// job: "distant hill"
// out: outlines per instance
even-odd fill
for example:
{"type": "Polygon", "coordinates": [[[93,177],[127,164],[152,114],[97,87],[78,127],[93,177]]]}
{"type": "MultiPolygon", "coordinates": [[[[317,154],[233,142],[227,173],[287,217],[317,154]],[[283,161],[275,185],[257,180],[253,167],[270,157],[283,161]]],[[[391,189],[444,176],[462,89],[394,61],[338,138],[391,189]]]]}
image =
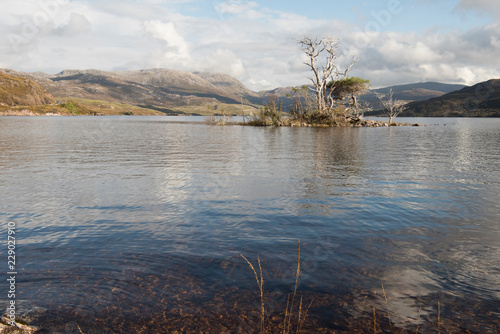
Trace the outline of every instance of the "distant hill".
{"type": "Polygon", "coordinates": [[[407,109],[401,116],[436,117],[500,117],[500,79],[493,79],[488,81],[482,82],[470,87],[466,87],[456,91],[434,98],[424,101],[415,102],[408,104],[407,109]]]}
{"type": "Polygon", "coordinates": [[[262,103],[262,100],[258,93],[254,92],[249,89],[243,84],[235,78],[229,75],[220,73],[198,72],[194,72],[193,74],[198,76],[203,79],[209,82],[226,93],[229,93],[237,97],[241,100],[245,100],[251,103],[260,104],[262,103]]]}
{"type": "Polygon", "coordinates": [[[35,81],[53,95],[62,98],[74,98],[122,103],[158,110],[167,113],[174,113],[173,109],[182,110],[187,107],[193,107],[189,110],[209,110],[218,111],[233,106],[240,111],[242,104],[253,107],[261,102],[259,95],[251,91],[236,79],[224,74],[196,73],[165,69],[156,69],[129,71],[112,72],[93,70],[65,70],[55,75],[40,72],[26,73],[3,69],[6,73],[31,79],[35,81]]]}
{"type": "MultiPolygon", "coordinates": [[[[382,105],[376,94],[386,95],[391,88],[393,90],[394,98],[400,100],[407,102],[422,101],[441,96],[453,91],[461,89],[467,86],[456,84],[446,84],[434,82],[427,82],[421,83],[392,86],[368,91],[357,99],[363,107],[368,107],[376,112],[366,113],[376,115],[381,108],[382,110],[382,105]]],[[[292,91],[293,87],[282,87],[271,90],[259,92],[259,94],[264,103],[268,101],[270,95],[275,95],[282,99],[284,107],[291,105],[292,101],[289,96],[292,91]]]]}
{"type": "Polygon", "coordinates": [[[426,82],[424,83],[419,83],[400,85],[393,86],[372,90],[359,98],[360,102],[368,106],[373,110],[380,110],[382,106],[376,94],[376,93],[384,95],[388,94],[389,90],[392,88],[394,99],[410,102],[419,101],[424,101],[433,98],[439,97],[446,94],[466,87],[465,85],[453,84],[446,84],[434,82],[426,82]]]}
{"type": "Polygon", "coordinates": [[[391,88],[396,96],[397,93],[399,99],[404,99],[405,94],[410,97],[417,96],[421,96],[421,99],[427,99],[428,93],[432,94],[439,94],[441,95],[464,88],[466,85],[456,84],[446,84],[435,82],[425,82],[423,83],[417,83],[400,85],[392,86],[378,89],[374,90],[379,93],[386,94],[391,88]],[[418,94],[418,92],[422,92],[422,94],[418,94]]]}
{"type": "Polygon", "coordinates": [[[53,97],[47,93],[45,89],[30,79],[21,77],[14,76],[0,72],[0,106],[20,106],[18,105],[30,106],[45,105],[54,103],[53,97]]]}
{"type": "MultiPolygon", "coordinates": [[[[291,96],[292,93],[294,88],[301,88],[299,87],[280,87],[271,90],[261,91],[259,92],[259,96],[262,102],[260,103],[264,104],[268,102],[271,96],[275,96],[282,100],[283,105],[283,109],[288,112],[288,109],[293,103],[291,96]]],[[[311,96],[313,99],[313,96],[311,92],[311,96]]]]}

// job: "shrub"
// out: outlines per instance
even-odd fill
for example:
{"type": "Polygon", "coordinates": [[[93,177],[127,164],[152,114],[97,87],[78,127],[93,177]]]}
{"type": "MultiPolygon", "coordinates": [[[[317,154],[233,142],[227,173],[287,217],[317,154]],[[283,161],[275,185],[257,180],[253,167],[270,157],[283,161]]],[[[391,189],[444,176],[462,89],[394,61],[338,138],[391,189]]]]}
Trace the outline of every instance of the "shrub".
{"type": "Polygon", "coordinates": [[[65,108],[70,111],[70,112],[74,114],[78,114],[78,111],[75,105],[70,101],[71,102],[64,103],[60,105],[61,107],[65,108]]]}

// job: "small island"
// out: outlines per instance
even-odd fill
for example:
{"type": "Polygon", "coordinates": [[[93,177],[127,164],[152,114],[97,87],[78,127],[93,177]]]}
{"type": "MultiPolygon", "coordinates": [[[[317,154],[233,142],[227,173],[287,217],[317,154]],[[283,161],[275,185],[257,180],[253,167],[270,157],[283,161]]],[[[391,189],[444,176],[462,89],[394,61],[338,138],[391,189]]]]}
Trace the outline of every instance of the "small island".
{"type": "MultiPolygon", "coordinates": [[[[392,122],[405,108],[405,102],[394,99],[392,89],[386,97],[378,93],[377,96],[383,106],[385,112],[384,116],[389,118],[388,122],[363,119],[362,111],[370,110],[359,105],[358,96],[364,94],[370,87],[369,80],[357,77],[349,77],[348,74],[355,62],[355,56],[345,70],[341,71],[336,63],[339,55],[339,40],[329,37],[320,39],[318,38],[304,37],[299,43],[308,60],[304,64],[310,68],[312,75],[309,79],[313,85],[299,88],[293,87],[287,96],[291,101],[286,114],[283,110],[283,101],[276,95],[270,95],[267,103],[257,113],[250,116],[250,120],[239,124],[253,126],[331,127],[377,127],[407,125],[392,122]]],[[[209,124],[223,125],[230,124],[229,118],[225,114],[209,118],[209,124]]]]}

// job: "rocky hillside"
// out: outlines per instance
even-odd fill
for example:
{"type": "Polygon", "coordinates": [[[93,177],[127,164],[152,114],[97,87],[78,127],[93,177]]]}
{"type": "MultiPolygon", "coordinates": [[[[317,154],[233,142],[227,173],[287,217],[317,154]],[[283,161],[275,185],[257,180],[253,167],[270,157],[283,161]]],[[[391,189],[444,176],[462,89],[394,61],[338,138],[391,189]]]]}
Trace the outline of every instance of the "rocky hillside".
{"type": "Polygon", "coordinates": [[[434,98],[424,101],[409,103],[407,109],[401,116],[436,117],[500,117],[500,79],[493,79],[488,81],[482,82],[470,87],[466,87],[456,91],[434,98]]]}
{"type": "Polygon", "coordinates": [[[259,95],[249,90],[239,81],[227,75],[222,74],[192,73],[182,71],[163,69],[112,72],[93,70],[65,70],[55,75],[40,72],[26,73],[4,70],[12,74],[32,79],[42,86],[53,95],[61,98],[66,97],[125,103],[138,106],[158,108],[166,111],[180,107],[191,106],[201,108],[213,108],[217,111],[217,106],[237,105],[239,109],[242,103],[248,105],[260,104],[259,95]]]}
{"type": "Polygon", "coordinates": [[[259,95],[249,89],[239,81],[233,77],[229,75],[220,73],[198,72],[194,72],[193,74],[209,82],[218,88],[223,90],[227,93],[233,94],[233,95],[247,100],[258,99],[259,95]]]}
{"type": "Polygon", "coordinates": [[[32,106],[52,104],[55,102],[52,96],[42,87],[33,81],[27,78],[14,76],[1,72],[0,73],[0,106],[16,106],[20,105],[25,106],[32,106]]]}

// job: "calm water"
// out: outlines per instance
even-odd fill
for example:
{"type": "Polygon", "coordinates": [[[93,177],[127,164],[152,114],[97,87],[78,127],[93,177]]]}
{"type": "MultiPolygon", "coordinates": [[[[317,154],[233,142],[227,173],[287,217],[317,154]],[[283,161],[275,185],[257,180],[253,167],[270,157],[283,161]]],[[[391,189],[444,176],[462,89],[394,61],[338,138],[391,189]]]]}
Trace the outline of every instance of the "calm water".
{"type": "MultiPolygon", "coordinates": [[[[258,299],[255,276],[239,253],[256,262],[257,254],[261,258],[269,304],[282,305],[293,286],[298,239],[302,242],[300,292],[313,301],[309,319],[317,326],[347,332],[357,320],[373,317],[373,306],[385,331],[395,327],[434,332],[441,330],[493,333],[500,331],[500,119],[409,119],[428,126],[353,129],[218,127],[169,117],[8,117],[0,119],[0,231],[6,241],[7,221],[17,223],[18,296],[19,312],[39,325],[70,333],[78,326],[86,333],[103,332],[128,333],[139,323],[149,329],[143,332],[161,332],[152,322],[190,324],[193,331],[206,319],[218,319],[232,332],[251,332],[252,319],[240,315],[253,312],[258,299]]],[[[7,286],[2,282],[0,299],[6,304],[7,286]]],[[[270,312],[279,312],[278,306],[269,306],[270,312]]]]}

